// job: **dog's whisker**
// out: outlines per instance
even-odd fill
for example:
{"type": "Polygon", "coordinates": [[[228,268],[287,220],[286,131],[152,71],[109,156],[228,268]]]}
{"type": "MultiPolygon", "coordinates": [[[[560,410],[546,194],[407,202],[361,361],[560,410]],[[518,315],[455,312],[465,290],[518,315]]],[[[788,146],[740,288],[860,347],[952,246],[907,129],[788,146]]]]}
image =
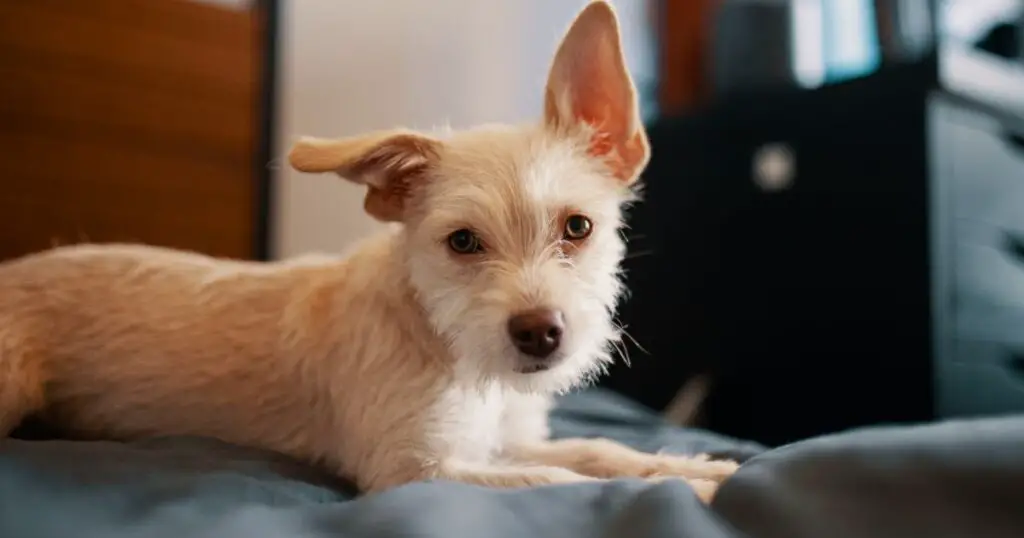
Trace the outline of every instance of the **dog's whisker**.
{"type": "Polygon", "coordinates": [[[631,366],[631,359],[628,348],[622,340],[622,335],[624,334],[624,330],[620,324],[619,324],[613,319],[611,323],[615,330],[615,337],[608,340],[617,353],[622,359],[627,366],[631,366]]]}
{"type": "Polygon", "coordinates": [[[631,253],[624,257],[624,260],[631,260],[647,256],[653,255],[655,252],[651,250],[645,251],[639,251],[631,253]]]}
{"type": "Polygon", "coordinates": [[[646,355],[650,355],[650,352],[645,348],[627,331],[623,327],[622,334],[631,341],[636,348],[646,355]]]}
{"type": "Polygon", "coordinates": [[[610,343],[611,345],[627,367],[631,366],[631,362],[628,350],[621,341],[612,340],[610,343]]]}
{"type": "Polygon", "coordinates": [[[626,325],[622,324],[617,320],[614,320],[618,331],[627,338],[642,352],[649,355],[650,354],[628,331],[626,325]]]}

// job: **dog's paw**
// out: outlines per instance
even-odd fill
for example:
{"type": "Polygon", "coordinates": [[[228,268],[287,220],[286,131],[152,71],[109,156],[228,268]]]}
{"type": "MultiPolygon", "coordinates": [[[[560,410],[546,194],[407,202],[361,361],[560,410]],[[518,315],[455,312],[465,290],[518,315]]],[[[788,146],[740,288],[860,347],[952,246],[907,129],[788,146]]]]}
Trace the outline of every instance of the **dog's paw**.
{"type": "MultiPolygon", "coordinates": [[[[712,501],[719,487],[719,483],[711,480],[699,479],[681,479],[691,487],[696,495],[703,503],[708,504],[712,501]]],[[[646,478],[647,482],[658,483],[668,480],[680,480],[680,477],[658,475],[654,475],[646,478]]]]}
{"type": "Polygon", "coordinates": [[[739,467],[738,463],[728,460],[711,460],[707,455],[687,456],[664,453],[660,453],[653,456],[649,469],[645,476],[649,477],[660,476],[669,477],[673,476],[688,479],[695,479],[720,483],[724,481],[737,471],[739,467]]]}
{"type": "Polygon", "coordinates": [[[705,504],[710,504],[718,490],[720,485],[716,482],[708,480],[696,479],[686,481],[688,485],[693,489],[697,497],[705,504]]]}

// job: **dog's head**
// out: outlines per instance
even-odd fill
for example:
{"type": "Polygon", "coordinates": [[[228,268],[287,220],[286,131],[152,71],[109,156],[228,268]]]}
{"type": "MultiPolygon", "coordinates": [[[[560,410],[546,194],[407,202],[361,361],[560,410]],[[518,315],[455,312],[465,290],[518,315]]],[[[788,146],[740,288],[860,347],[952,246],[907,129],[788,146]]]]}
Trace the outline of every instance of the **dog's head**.
{"type": "Polygon", "coordinates": [[[612,318],[620,294],[619,265],[626,249],[620,233],[623,206],[634,198],[633,187],[650,154],[640,118],[634,86],[624,64],[616,15],[609,4],[595,0],[579,14],[559,46],[549,74],[542,123],[521,127],[487,126],[436,137],[408,131],[388,131],[339,140],[302,140],[291,150],[290,163],[303,172],[333,172],[368,187],[364,208],[378,220],[402,222],[410,281],[437,332],[449,341],[459,375],[499,381],[524,391],[565,391],[602,371],[620,334],[612,318]]]}

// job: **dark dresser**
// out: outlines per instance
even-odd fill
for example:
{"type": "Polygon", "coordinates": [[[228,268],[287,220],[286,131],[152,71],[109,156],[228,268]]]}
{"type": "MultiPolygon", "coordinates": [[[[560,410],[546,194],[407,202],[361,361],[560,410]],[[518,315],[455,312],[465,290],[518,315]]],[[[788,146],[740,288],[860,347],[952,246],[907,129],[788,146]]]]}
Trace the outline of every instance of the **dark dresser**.
{"type": "Polygon", "coordinates": [[[916,64],[886,68],[872,76],[810,91],[788,90],[734,96],[692,116],[661,121],[650,129],[654,158],[645,176],[646,200],[631,213],[631,254],[626,263],[632,296],[619,314],[638,344],[631,350],[632,366],[616,365],[605,384],[655,408],[663,408],[691,375],[705,373],[714,381],[700,423],[715,431],[776,445],[811,436],[871,424],[924,421],[939,417],[1024,410],[1024,133],[1024,124],[1013,103],[988,99],[942,83],[942,62],[933,58],[916,64]]]}
{"type": "MultiPolygon", "coordinates": [[[[934,358],[935,408],[937,416],[967,416],[1024,411],[1024,52],[1017,43],[1001,50],[1018,50],[1011,69],[994,54],[947,45],[940,50],[939,85],[956,98],[933,96],[929,115],[933,221],[932,225],[934,320],[935,354],[934,358]]],[[[1000,33],[992,32],[1005,43],[1012,41],[1000,33]]],[[[994,43],[988,52],[1000,48],[994,43]]],[[[1024,32],[1024,19],[1018,30],[1024,32]]]]}

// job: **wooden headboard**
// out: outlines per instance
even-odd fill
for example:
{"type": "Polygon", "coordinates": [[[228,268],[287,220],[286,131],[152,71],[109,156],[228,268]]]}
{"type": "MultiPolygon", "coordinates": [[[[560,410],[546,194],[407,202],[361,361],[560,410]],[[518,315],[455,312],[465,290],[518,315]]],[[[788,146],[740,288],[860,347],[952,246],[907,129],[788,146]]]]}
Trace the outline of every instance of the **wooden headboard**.
{"type": "Polygon", "coordinates": [[[714,22],[714,16],[721,0],[650,0],[653,26],[658,37],[659,48],[659,108],[662,114],[673,115],[683,113],[704,103],[710,91],[708,59],[709,55],[710,37],[714,22]]]}
{"type": "Polygon", "coordinates": [[[0,260],[61,243],[132,241],[196,250],[216,255],[243,258],[258,257],[261,225],[259,164],[262,130],[261,106],[265,16],[260,7],[235,10],[184,0],[0,0],[0,260]]]}

